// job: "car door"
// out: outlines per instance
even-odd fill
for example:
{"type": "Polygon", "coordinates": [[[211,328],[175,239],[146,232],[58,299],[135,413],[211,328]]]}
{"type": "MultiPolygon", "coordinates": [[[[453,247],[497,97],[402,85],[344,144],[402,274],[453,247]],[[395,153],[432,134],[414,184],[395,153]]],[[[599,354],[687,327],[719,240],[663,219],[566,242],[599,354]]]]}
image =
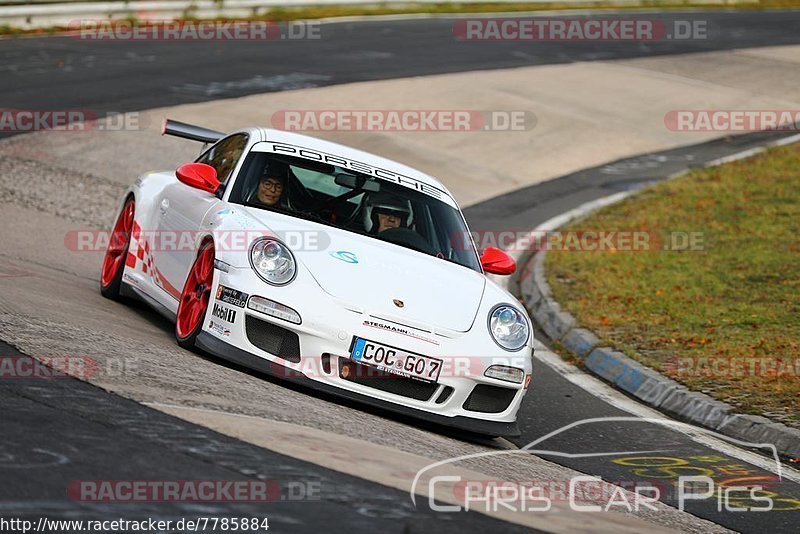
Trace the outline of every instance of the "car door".
{"type": "MultiPolygon", "coordinates": [[[[216,196],[189,186],[176,180],[173,184],[166,187],[157,209],[157,214],[161,245],[155,253],[157,271],[154,273],[157,285],[173,297],[178,300],[189,269],[196,257],[197,233],[204,233],[211,229],[202,227],[206,215],[221,204],[220,195],[216,196]]],[[[244,134],[234,134],[219,141],[199,157],[195,162],[209,164],[216,169],[218,178],[224,188],[227,184],[248,143],[248,136],[244,134]]]]}

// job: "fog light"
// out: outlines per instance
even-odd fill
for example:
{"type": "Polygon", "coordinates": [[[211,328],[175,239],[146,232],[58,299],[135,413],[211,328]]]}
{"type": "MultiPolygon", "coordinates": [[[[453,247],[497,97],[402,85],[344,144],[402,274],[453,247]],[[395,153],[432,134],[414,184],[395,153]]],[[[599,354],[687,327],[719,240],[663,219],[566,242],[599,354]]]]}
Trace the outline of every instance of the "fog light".
{"type": "Polygon", "coordinates": [[[522,369],[499,365],[492,365],[484,372],[484,376],[508,382],[517,383],[522,383],[524,378],[524,372],[522,369]]]}
{"type": "Polygon", "coordinates": [[[251,296],[247,305],[250,309],[296,324],[301,324],[301,317],[295,310],[287,306],[265,298],[257,296],[251,296]]]}

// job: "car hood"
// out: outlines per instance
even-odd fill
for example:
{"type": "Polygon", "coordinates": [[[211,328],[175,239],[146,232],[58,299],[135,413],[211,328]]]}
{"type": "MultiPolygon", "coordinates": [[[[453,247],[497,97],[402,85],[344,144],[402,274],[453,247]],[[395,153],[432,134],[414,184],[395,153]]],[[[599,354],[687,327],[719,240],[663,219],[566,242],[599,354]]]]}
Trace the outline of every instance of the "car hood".
{"type": "Polygon", "coordinates": [[[442,328],[460,332],[468,331],[472,327],[487,281],[481,273],[428,255],[372,238],[309,221],[254,208],[246,207],[247,213],[289,245],[298,261],[304,265],[323,290],[352,309],[359,309],[370,315],[412,326],[442,328]]]}

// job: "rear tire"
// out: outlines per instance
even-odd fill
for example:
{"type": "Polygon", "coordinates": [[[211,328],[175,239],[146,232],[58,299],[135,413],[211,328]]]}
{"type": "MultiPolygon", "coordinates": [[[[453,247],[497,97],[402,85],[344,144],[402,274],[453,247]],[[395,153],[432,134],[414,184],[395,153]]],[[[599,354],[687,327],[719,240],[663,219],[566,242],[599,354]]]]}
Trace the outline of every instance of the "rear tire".
{"type": "Polygon", "coordinates": [[[112,232],[104,259],[101,272],[101,294],[106,298],[118,301],[121,299],[120,290],[130,244],[135,211],[135,202],[132,196],[125,203],[119,215],[112,232]]]}
{"type": "Polygon", "coordinates": [[[186,349],[194,348],[196,338],[202,330],[203,324],[210,298],[211,288],[213,284],[213,276],[215,252],[213,241],[209,240],[201,245],[198,255],[187,276],[181,296],[177,313],[175,334],[178,345],[186,349]]]}

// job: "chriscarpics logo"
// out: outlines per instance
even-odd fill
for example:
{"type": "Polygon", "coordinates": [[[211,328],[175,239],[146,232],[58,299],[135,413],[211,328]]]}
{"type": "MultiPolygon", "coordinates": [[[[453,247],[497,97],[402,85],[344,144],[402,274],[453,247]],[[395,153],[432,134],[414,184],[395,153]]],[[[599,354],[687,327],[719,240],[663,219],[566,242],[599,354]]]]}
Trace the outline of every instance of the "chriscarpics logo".
{"type": "Polygon", "coordinates": [[[663,501],[683,511],[705,505],[719,513],[748,513],[797,510],[800,503],[783,479],[793,481],[798,479],[782,467],[775,444],[746,442],[682,422],[656,417],[614,416],[576,421],[540,437],[518,449],[482,452],[441,460],[421,468],[412,480],[410,495],[413,504],[419,507],[418,495],[426,495],[430,510],[446,513],[475,510],[486,513],[505,512],[547,513],[620,511],[632,513],[642,510],[659,511],[656,503],[663,501]],[[458,468],[455,464],[468,460],[474,465],[488,457],[532,454],[544,457],[569,458],[592,458],[600,469],[611,469],[619,478],[614,479],[583,475],[567,476],[560,479],[518,477],[502,480],[484,476],[480,472],[458,468]],[[645,447],[641,450],[616,450],[611,441],[605,450],[602,441],[593,441],[590,448],[581,450],[583,440],[570,440],[568,435],[585,436],[595,424],[604,427],[610,425],[627,425],[645,447]],[[658,427],[688,431],[697,436],[689,448],[673,443],[665,449],[658,427]],[[742,461],[729,455],[725,442],[744,448],[762,449],[765,455],[742,461]],[[710,443],[717,442],[716,450],[698,453],[697,443],[710,443]],[[547,447],[546,442],[556,442],[556,448],[547,447]]]}

